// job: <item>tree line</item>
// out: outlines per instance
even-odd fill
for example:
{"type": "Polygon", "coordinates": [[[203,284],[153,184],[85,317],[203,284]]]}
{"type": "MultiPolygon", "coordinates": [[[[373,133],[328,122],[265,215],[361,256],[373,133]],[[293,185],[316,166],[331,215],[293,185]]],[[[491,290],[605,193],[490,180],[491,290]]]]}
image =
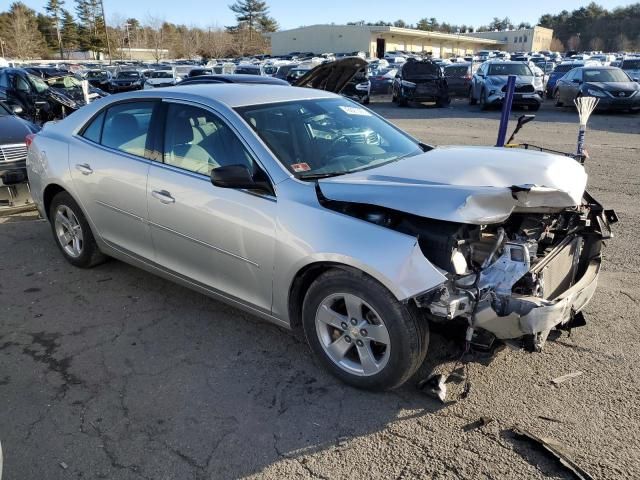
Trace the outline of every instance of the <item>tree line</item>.
{"type": "Polygon", "coordinates": [[[67,59],[73,51],[90,51],[101,57],[110,50],[113,59],[129,59],[130,49],[139,48],[151,49],[157,62],[163,58],[191,58],[195,57],[216,58],[240,56],[267,52],[269,47],[266,33],[275,31],[279,28],[277,23],[270,15],[266,2],[257,0],[239,0],[228,7],[235,13],[237,24],[225,27],[215,26],[204,28],[168,22],[162,17],[149,15],[144,19],[128,18],[116,13],[107,18],[107,28],[100,0],[73,0],[73,4],[67,7],[64,0],[49,0],[43,12],[37,12],[20,1],[13,2],[7,11],[0,12],[0,56],[21,59],[53,59],[58,58],[67,59]]]}

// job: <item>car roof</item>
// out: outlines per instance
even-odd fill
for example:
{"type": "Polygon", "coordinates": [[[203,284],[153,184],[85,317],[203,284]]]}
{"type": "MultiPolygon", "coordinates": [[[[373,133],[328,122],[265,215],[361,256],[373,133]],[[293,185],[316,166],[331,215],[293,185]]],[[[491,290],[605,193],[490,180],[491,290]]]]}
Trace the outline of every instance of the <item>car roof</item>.
{"type": "Polygon", "coordinates": [[[307,99],[340,98],[336,95],[322,90],[307,88],[300,88],[277,85],[259,84],[222,83],[218,84],[204,84],[180,85],[167,89],[162,92],[183,94],[189,96],[208,98],[225,104],[231,108],[254,105],[292,101],[307,99]]]}

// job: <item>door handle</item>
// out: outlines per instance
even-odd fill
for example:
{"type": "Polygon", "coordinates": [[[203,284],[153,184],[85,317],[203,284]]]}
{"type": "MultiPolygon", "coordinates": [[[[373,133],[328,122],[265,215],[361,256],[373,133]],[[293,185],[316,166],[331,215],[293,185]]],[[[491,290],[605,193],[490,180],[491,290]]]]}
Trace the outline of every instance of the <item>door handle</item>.
{"type": "Polygon", "coordinates": [[[82,173],[84,175],[89,175],[93,173],[93,171],[90,166],[91,165],[84,163],[86,164],[76,164],[76,169],[82,173]]]}
{"type": "Polygon", "coordinates": [[[175,203],[175,200],[168,191],[164,190],[159,190],[161,191],[152,191],[152,196],[159,201],[164,204],[170,204],[175,203]]]}

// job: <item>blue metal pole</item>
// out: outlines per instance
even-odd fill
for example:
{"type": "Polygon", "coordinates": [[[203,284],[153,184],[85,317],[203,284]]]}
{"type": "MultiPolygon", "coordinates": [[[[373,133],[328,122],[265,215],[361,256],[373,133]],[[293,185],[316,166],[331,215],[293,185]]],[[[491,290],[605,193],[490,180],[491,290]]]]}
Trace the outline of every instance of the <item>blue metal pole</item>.
{"type": "Polygon", "coordinates": [[[506,92],[503,101],[498,137],[496,147],[503,147],[505,142],[506,134],[510,115],[512,107],[513,98],[515,89],[516,79],[516,75],[509,75],[506,87],[506,92]]]}

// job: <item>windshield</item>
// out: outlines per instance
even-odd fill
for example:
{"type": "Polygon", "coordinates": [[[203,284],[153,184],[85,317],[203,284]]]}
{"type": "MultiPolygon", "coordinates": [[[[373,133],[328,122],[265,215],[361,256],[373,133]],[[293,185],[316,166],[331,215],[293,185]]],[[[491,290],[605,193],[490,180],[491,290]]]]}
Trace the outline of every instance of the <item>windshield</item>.
{"type": "Polygon", "coordinates": [[[511,75],[528,76],[532,76],[532,72],[528,66],[524,64],[495,63],[494,63],[489,66],[488,75],[498,75],[502,76],[511,75]]]}
{"type": "Polygon", "coordinates": [[[280,161],[288,170],[302,179],[343,174],[372,167],[421,153],[423,153],[416,142],[364,108],[345,98],[308,100],[244,107],[236,110],[257,133],[280,161]]]}
{"type": "Polygon", "coordinates": [[[99,79],[106,78],[109,74],[105,71],[94,71],[92,72],[88,72],[87,74],[87,78],[90,79],[99,79]]]}
{"type": "Polygon", "coordinates": [[[622,66],[625,69],[640,69],[640,59],[636,60],[624,60],[622,66]]]}
{"type": "Polygon", "coordinates": [[[155,72],[151,72],[150,78],[173,78],[173,76],[172,72],[168,71],[153,71],[155,72]]]}
{"type": "Polygon", "coordinates": [[[122,79],[129,79],[134,78],[136,79],[140,77],[140,76],[139,72],[133,71],[124,71],[117,74],[117,78],[122,79]]]}
{"type": "Polygon", "coordinates": [[[630,78],[622,70],[616,69],[605,69],[601,70],[583,70],[583,80],[586,82],[631,82],[630,78]]]}
{"type": "Polygon", "coordinates": [[[37,92],[38,93],[43,93],[49,89],[49,87],[44,81],[44,80],[37,76],[28,73],[28,77],[33,86],[37,92]]]}
{"type": "Polygon", "coordinates": [[[263,67],[265,73],[269,75],[272,75],[276,73],[278,69],[277,67],[272,65],[268,65],[263,67]]]}

